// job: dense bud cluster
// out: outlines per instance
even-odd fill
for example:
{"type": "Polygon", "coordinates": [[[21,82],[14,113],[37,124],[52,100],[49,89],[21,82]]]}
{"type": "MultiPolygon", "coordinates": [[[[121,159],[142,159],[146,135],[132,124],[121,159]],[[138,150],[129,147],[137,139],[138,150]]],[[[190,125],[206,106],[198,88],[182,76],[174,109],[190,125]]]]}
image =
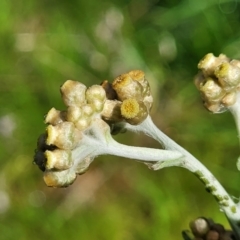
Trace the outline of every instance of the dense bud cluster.
{"type": "Polygon", "coordinates": [[[145,120],[149,113],[152,106],[153,100],[151,93],[149,84],[145,77],[145,73],[139,70],[135,70],[128,73],[123,74],[114,79],[113,83],[109,85],[106,81],[101,85],[110,93],[106,95],[110,97],[109,98],[105,108],[102,114],[103,119],[114,123],[120,122],[123,120],[133,125],[139,124],[145,120]]]}
{"type": "Polygon", "coordinates": [[[200,92],[201,92],[205,107],[210,111],[214,113],[219,113],[225,111],[228,107],[233,105],[236,101],[238,92],[240,87],[240,61],[236,60],[231,60],[224,55],[220,53],[219,57],[215,57],[212,53],[209,53],[199,62],[198,67],[200,70],[199,74],[195,77],[195,83],[200,92]]]}
{"type": "Polygon", "coordinates": [[[50,109],[45,118],[45,123],[47,124],[46,133],[40,136],[39,138],[34,160],[40,169],[44,171],[44,181],[48,186],[61,187],[67,186],[73,182],[78,174],[83,173],[88,167],[92,160],[93,159],[87,157],[74,166],[73,150],[79,146],[84,137],[84,131],[90,127],[94,119],[94,115],[98,115],[103,109],[106,98],[105,90],[100,85],[94,85],[89,88],[79,82],[68,80],[62,85],[61,90],[62,97],[64,102],[68,109],[64,111],[59,111],[54,108],[50,109]]]}
{"type": "Polygon", "coordinates": [[[57,187],[65,187],[73,183],[77,175],[85,172],[96,155],[90,155],[95,150],[90,150],[86,147],[89,141],[93,146],[99,144],[105,132],[113,125],[120,122],[127,122],[134,125],[139,124],[146,119],[152,106],[153,99],[151,94],[149,85],[142,71],[136,70],[119,76],[114,80],[112,84],[105,80],[101,85],[94,85],[88,88],[83,84],[76,81],[68,80],[62,85],[60,89],[63,101],[67,108],[66,110],[60,111],[53,108],[48,112],[45,118],[45,122],[47,125],[46,132],[39,137],[36,152],[34,157],[34,161],[44,173],[44,181],[48,186],[57,187]]]}
{"type": "Polygon", "coordinates": [[[191,231],[192,232],[187,231],[183,231],[182,235],[183,235],[184,240],[231,240],[235,239],[234,233],[231,231],[227,230],[220,224],[213,222],[213,220],[201,217],[196,219],[189,224],[191,231]],[[189,235],[194,235],[192,236],[189,235]]]}

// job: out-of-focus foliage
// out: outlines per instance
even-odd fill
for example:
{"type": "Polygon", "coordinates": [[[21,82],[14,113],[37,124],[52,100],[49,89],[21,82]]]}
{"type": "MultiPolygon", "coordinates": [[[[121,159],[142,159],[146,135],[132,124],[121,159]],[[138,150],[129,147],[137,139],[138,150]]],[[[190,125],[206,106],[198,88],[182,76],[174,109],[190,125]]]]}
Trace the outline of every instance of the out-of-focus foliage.
{"type": "MultiPolygon", "coordinates": [[[[181,239],[181,230],[188,228],[188,222],[199,216],[211,217],[227,226],[227,222],[214,200],[204,189],[201,183],[191,174],[182,169],[173,168],[155,172],[150,171],[143,164],[110,156],[96,159],[90,170],[67,189],[49,189],[44,185],[41,172],[32,163],[33,153],[38,135],[44,131],[43,116],[52,107],[63,109],[58,87],[66,80],[71,79],[81,81],[88,86],[106,79],[111,80],[119,74],[134,69],[143,69],[149,79],[155,98],[155,103],[152,113],[153,119],[160,128],[202,161],[234,196],[238,196],[239,190],[240,174],[236,171],[235,163],[239,153],[237,134],[230,114],[212,115],[202,107],[201,100],[192,80],[197,71],[197,63],[206,53],[211,52],[217,55],[222,52],[233,58],[240,58],[240,1],[213,0],[193,1],[159,0],[71,1],[16,1],[0,0],[0,7],[0,137],[1,142],[0,149],[0,239],[6,240],[17,239],[55,239],[128,240],[181,239]]],[[[159,147],[157,143],[146,137],[127,133],[116,137],[119,141],[140,146],[159,147]]]]}

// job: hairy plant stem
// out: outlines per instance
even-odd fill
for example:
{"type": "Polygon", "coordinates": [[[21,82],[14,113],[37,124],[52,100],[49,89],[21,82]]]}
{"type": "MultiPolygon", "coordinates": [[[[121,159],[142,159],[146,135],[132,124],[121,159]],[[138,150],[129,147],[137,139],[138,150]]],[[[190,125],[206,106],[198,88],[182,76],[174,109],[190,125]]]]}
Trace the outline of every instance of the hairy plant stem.
{"type": "Polygon", "coordinates": [[[126,127],[129,130],[142,132],[160,142],[165,149],[171,150],[178,151],[182,153],[184,157],[176,160],[167,160],[160,163],[152,166],[153,169],[156,170],[166,167],[176,166],[185,168],[190,171],[196,176],[203,182],[208,191],[212,194],[218,203],[221,209],[225,213],[235,232],[240,240],[240,226],[239,228],[240,220],[240,208],[232,199],[216,178],[213,175],[202,163],[191,154],[171,139],[160,130],[156,126],[153,122],[150,115],[146,120],[139,125],[134,126],[127,124],[126,127]]]}
{"type": "MultiPolygon", "coordinates": [[[[77,166],[81,160],[90,157],[95,157],[101,155],[113,155],[133,159],[140,161],[147,162],[161,162],[166,160],[175,160],[180,158],[184,155],[178,151],[149,148],[139,147],[130,146],[119,143],[112,138],[110,131],[105,132],[105,138],[98,138],[98,134],[93,131],[93,137],[85,136],[81,142],[78,147],[73,150],[72,155],[73,159],[75,159],[75,166],[77,166]]],[[[95,131],[98,132],[99,130],[95,131]]]]}

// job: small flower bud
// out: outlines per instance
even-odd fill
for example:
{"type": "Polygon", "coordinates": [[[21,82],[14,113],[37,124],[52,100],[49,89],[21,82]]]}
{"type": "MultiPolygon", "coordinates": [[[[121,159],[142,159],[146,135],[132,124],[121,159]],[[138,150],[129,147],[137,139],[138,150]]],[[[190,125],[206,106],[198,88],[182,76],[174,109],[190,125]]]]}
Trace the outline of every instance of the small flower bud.
{"type": "Polygon", "coordinates": [[[210,228],[207,221],[203,218],[199,218],[195,220],[190,222],[189,226],[191,230],[194,235],[194,236],[199,237],[201,237],[205,235],[210,229],[210,228]]]}
{"type": "Polygon", "coordinates": [[[153,98],[151,92],[149,83],[145,77],[145,73],[143,71],[139,70],[133,70],[128,73],[131,78],[135,81],[139,82],[141,85],[143,89],[142,92],[142,96],[143,100],[142,100],[147,108],[150,110],[152,106],[153,102],[153,98]]]}
{"type": "Polygon", "coordinates": [[[144,121],[147,117],[148,115],[148,111],[146,107],[143,102],[138,102],[136,99],[132,98],[130,99],[128,99],[124,100],[121,106],[121,114],[125,119],[127,122],[133,125],[135,125],[139,124],[144,121]]]}
{"type": "Polygon", "coordinates": [[[66,113],[65,111],[61,111],[54,109],[56,108],[51,108],[47,114],[45,118],[45,123],[48,124],[56,125],[66,120],[66,113]]]}
{"type": "Polygon", "coordinates": [[[87,89],[86,94],[86,98],[87,102],[93,106],[96,112],[101,112],[103,108],[104,104],[104,103],[106,100],[106,93],[102,86],[98,85],[94,85],[87,89]]]}
{"type": "Polygon", "coordinates": [[[240,82],[240,68],[236,66],[232,66],[232,65],[226,62],[221,64],[216,68],[215,73],[216,77],[218,78],[219,82],[223,88],[227,91],[228,91],[237,86],[240,82]]]}
{"type": "Polygon", "coordinates": [[[225,93],[222,89],[213,79],[209,78],[207,78],[205,84],[200,87],[200,91],[203,93],[204,97],[207,101],[216,102],[220,101],[221,99],[225,94],[225,93]]]}
{"type": "Polygon", "coordinates": [[[73,149],[76,145],[78,141],[82,138],[82,133],[80,132],[75,129],[74,124],[70,122],[64,122],[55,126],[49,125],[47,128],[47,136],[46,143],[49,145],[54,145],[61,149],[73,149]]]}
{"type": "Polygon", "coordinates": [[[199,62],[198,67],[203,73],[205,77],[210,76],[214,76],[215,69],[222,63],[224,62],[228,62],[229,60],[226,56],[222,54],[217,57],[215,57],[212,53],[208,53],[210,54],[205,55],[203,59],[199,62]]]}
{"type": "Polygon", "coordinates": [[[236,103],[237,99],[237,96],[235,91],[229,93],[221,100],[223,101],[221,101],[223,105],[227,107],[231,106],[236,103]]]}
{"type": "Polygon", "coordinates": [[[75,172],[71,170],[67,169],[69,170],[57,171],[45,171],[43,177],[45,182],[47,186],[52,187],[66,187],[72,184],[75,180],[77,176],[75,172]]]}
{"type": "Polygon", "coordinates": [[[105,101],[106,97],[106,93],[102,86],[98,85],[93,85],[87,89],[85,94],[86,98],[86,101],[87,99],[88,103],[91,103],[95,101],[95,100],[99,100],[103,102],[105,101]]]}
{"type": "Polygon", "coordinates": [[[134,98],[138,100],[143,100],[143,94],[142,96],[143,91],[143,87],[142,86],[139,82],[135,81],[131,78],[129,74],[122,74],[114,80],[112,86],[113,88],[116,92],[119,100],[123,101],[124,100],[130,98],[134,98]]]}
{"type": "Polygon", "coordinates": [[[83,112],[81,108],[79,106],[73,105],[74,106],[69,106],[67,110],[67,114],[66,115],[67,121],[75,123],[76,122],[81,118],[83,117],[83,112]]]}
{"type": "Polygon", "coordinates": [[[89,117],[90,117],[94,114],[94,110],[91,104],[86,104],[85,106],[84,104],[81,108],[83,112],[83,115],[89,117]]]}
{"type": "Polygon", "coordinates": [[[61,87],[61,91],[63,100],[66,106],[69,106],[76,105],[80,106],[85,103],[85,96],[86,86],[83,84],[79,82],[70,80],[67,80],[61,87]]]}
{"type": "Polygon", "coordinates": [[[101,113],[102,118],[106,121],[111,122],[119,122],[123,120],[123,118],[121,114],[120,108],[121,106],[121,102],[116,100],[106,100],[103,111],[101,113]]]}
{"type": "Polygon", "coordinates": [[[82,131],[83,130],[84,130],[90,126],[91,125],[92,117],[94,113],[94,107],[92,105],[88,104],[81,106],[81,108],[82,114],[80,118],[76,121],[74,123],[77,129],[82,131]]]}
{"type": "Polygon", "coordinates": [[[51,169],[58,170],[64,170],[68,169],[72,166],[73,162],[72,158],[71,157],[71,151],[70,151],[63,150],[57,149],[53,151],[46,150],[45,155],[47,159],[46,165],[46,169],[51,170],[51,169]]]}
{"type": "Polygon", "coordinates": [[[76,127],[79,131],[82,131],[88,128],[91,124],[91,119],[87,117],[83,118],[82,118],[78,120],[78,121],[74,123],[76,127]]]}
{"type": "Polygon", "coordinates": [[[93,106],[89,104],[87,104],[80,106],[81,107],[74,105],[76,106],[72,106],[68,107],[67,113],[66,116],[67,120],[70,122],[76,123],[77,122],[80,120],[87,118],[89,118],[93,115],[94,111],[94,107],[93,106]]]}

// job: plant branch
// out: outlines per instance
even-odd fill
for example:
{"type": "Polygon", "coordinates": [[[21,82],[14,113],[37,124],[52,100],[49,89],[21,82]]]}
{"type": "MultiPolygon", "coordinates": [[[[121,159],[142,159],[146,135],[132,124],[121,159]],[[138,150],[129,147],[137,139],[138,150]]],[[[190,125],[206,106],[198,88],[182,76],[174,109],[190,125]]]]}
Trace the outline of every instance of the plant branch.
{"type": "MultiPolygon", "coordinates": [[[[128,130],[144,132],[147,135],[153,138],[159,142],[167,149],[181,152],[185,157],[177,160],[161,162],[151,166],[152,169],[157,170],[166,167],[176,166],[185,168],[194,173],[200,180],[214,197],[219,204],[220,208],[224,211],[229,220],[233,225],[237,226],[240,220],[240,209],[238,205],[234,203],[234,202],[219,182],[205,166],[201,162],[171,139],[167,136],[160,130],[156,126],[153,122],[150,115],[145,121],[138,125],[134,126],[127,124],[126,127],[128,130]]],[[[237,227],[238,235],[240,239],[240,228],[237,227]]]]}

